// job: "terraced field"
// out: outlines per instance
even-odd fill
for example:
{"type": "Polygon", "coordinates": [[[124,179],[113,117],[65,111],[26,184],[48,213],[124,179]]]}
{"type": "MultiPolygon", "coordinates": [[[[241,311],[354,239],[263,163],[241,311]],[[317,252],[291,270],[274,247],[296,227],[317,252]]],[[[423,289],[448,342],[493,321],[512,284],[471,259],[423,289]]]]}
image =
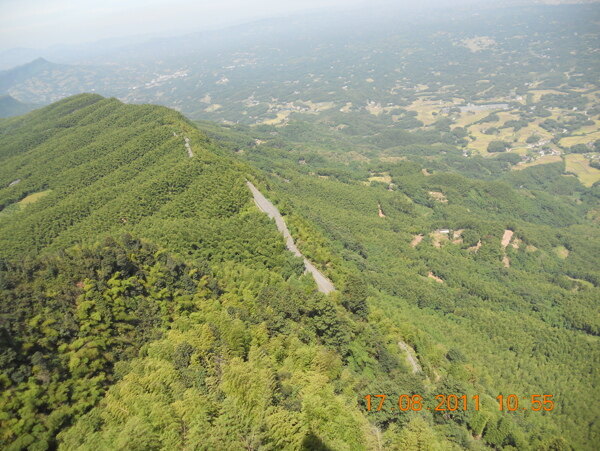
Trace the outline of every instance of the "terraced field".
{"type": "Polygon", "coordinates": [[[600,180],[600,170],[594,168],[590,166],[589,161],[584,155],[578,154],[572,154],[565,157],[566,166],[565,168],[566,172],[575,174],[584,185],[589,187],[600,180]]]}

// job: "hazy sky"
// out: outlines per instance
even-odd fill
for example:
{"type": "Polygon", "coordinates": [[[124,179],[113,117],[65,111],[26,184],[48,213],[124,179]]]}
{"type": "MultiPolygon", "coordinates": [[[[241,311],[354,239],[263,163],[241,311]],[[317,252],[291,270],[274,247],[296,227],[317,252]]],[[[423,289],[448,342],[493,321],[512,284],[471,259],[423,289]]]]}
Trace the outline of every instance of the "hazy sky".
{"type": "Polygon", "coordinates": [[[362,0],[219,0],[215,1],[195,0],[0,0],[0,49],[19,47],[43,48],[59,43],[73,44],[93,41],[105,38],[147,34],[158,34],[169,35],[220,27],[248,21],[259,18],[285,15],[294,12],[312,10],[325,7],[346,7],[366,2],[362,0]]]}
{"type": "Polygon", "coordinates": [[[214,1],[200,0],[0,0],[0,51],[17,47],[43,48],[57,44],[74,44],[91,42],[106,38],[141,35],[170,36],[242,23],[261,18],[282,16],[297,12],[305,12],[324,8],[347,9],[362,5],[370,9],[377,5],[412,8],[433,7],[455,8],[466,4],[474,8],[492,5],[523,3],[548,3],[599,0],[218,0],[214,1]]]}

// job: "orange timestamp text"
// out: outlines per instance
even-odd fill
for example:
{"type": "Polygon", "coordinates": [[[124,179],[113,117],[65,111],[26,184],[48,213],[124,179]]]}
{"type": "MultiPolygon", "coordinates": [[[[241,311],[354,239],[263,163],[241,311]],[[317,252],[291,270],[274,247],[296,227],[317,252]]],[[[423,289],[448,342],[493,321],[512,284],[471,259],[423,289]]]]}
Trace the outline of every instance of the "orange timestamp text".
{"type": "Polygon", "coordinates": [[[449,394],[451,395],[438,394],[434,396],[435,401],[431,406],[424,402],[424,396],[417,394],[410,395],[402,394],[388,400],[388,396],[383,394],[369,395],[364,396],[367,411],[380,411],[385,408],[385,410],[414,411],[429,410],[438,411],[479,410],[480,404],[479,394],[473,396],[449,394]],[[392,405],[390,406],[390,400],[392,405]]]}
{"type": "MultiPolygon", "coordinates": [[[[366,410],[370,412],[389,411],[397,411],[402,412],[427,410],[437,412],[448,412],[474,410],[479,411],[481,406],[480,395],[438,394],[427,400],[420,394],[402,394],[398,396],[390,396],[383,394],[369,394],[364,397],[366,410]]],[[[552,395],[533,395],[522,397],[512,394],[508,395],[500,395],[496,397],[498,410],[513,412],[518,410],[549,411],[553,410],[555,406],[552,395]]]]}

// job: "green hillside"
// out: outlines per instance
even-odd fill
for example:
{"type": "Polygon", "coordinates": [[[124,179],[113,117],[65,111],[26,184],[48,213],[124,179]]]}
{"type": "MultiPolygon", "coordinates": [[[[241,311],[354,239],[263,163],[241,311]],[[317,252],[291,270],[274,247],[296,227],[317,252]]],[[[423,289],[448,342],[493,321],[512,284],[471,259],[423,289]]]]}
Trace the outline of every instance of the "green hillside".
{"type": "MultiPolygon", "coordinates": [[[[264,245],[272,248],[272,235],[258,226],[247,226],[250,195],[244,184],[248,168],[213,153],[210,144],[189,122],[176,112],[155,106],[127,106],[114,99],[106,99],[92,95],[80,95],[57,103],[28,115],[2,122],[1,134],[0,205],[3,209],[1,218],[0,256],[21,258],[47,250],[57,250],[99,235],[129,232],[169,243],[170,247],[190,256],[199,257],[214,253],[227,252],[226,260],[235,259],[234,255],[244,253],[236,246],[245,239],[265,236],[264,245]],[[184,138],[189,138],[194,158],[188,158],[184,138]],[[191,240],[204,243],[197,249],[190,249],[191,240]],[[30,203],[30,196],[45,193],[30,203]]],[[[251,252],[246,257],[264,260],[261,250],[251,252]]],[[[262,228],[271,231],[264,223],[262,228]]]]}
{"type": "MultiPolygon", "coordinates": [[[[297,448],[366,449],[381,437],[373,431],[358,405],[364,381],[405,379],[418,388],[423,380],[412,375],[393,339],[377,327],[367,327],[363,317],[342,307],[350,298],[354,307],[365,304],[359,287],[325,298],[303,272],[302,261],[287,251],[273,223],[255,208],[244,182],[256,172],[224,155],[178,113],[158,106],[130,106],[94,95],[79,95],[18,118],[2,122],[0,131],[2,204],[0,215],[1,362],[0,439],[3,449],[45,449],[57,447],[88,449],[209,448],[297,448]],[[384,363],[371,369],[351,362],[366,360],[384,363]],[[183,142],[187,136],[193,156],[189,156],[183,142]]],[[[444,436],[425,426],[435,443],[445,443],[444,436]]]]}
{"type": "Polygon", "coordinates": [[[587,188],[550,165],[509,174],[502,170],[484,180],[421,165],[426,159],[345,163],[301,149],[267,130],[193,124],[175,111],[151,105],[126,105],[116,100],[88,94],[71,97],[21,117],[0,120],[0,447],[7,449],[313,449],[332,450],[403,449],[591,449],[600,440],[598,407],[589,401],[598,397],[599,274],[599,186],[587,188]],[[245,181],[252,180],[280,209],[301,251],[336,284],[337,292],[321,295],[299,259],[287,250],[274,224],[255,207],[245,181]],[[439,407],[438,395],[468,398],[468,408],[439,407]],[[531,395],[552,395],[554,409],[534,411],[531,395]],[[519,410],[498,409],[497,395],[520,397],[519,410]],[[367,394],[373,397],[371,412],[367,410],[367,394]],[[379,394],[388,396],[379,410],[379,394]]]}
{"type": "MultiPolygon", "coordinates": [[[[563,174],[559,165],[538,166],[514,173],[497,172],[494,180],[484,181],[432,168],[431,161],[415,157],[410,161],[343,164],[289,144],[260,130],[241,127],[217,128],[203,122],[199,126],[234,154],[269,173],[269,181],[301,250],[337,281],[343,273],[359,272],[370,287],[371,322],[386,323],[416,349],[419,360],[430,381],[435,381],[432,393],[486,393],[488,406],[498,407],[494,399],[500,394],[516,394],[522,399],[538,394],[553,394],[558,407],[551,412],[519,412],[474,419],[433,417],[448,430],[464,424],[473,432],[482,427],[484,441],[501,448],[515,446],[519,449],[541,446],[535,437],[548,437],[551,431],[563,436],[574,449],[592,449],[599,439],[598,422],[600,411],[587,403],[588,396],[598,396],[600,318],[597,311],[600,294],[599,228],[600,194],[598,183],[590,189],[563,174]],[[503,433],[497,436],[494,428],[510,417],[512,426],[502,423],[503,433]]],[[[461,446],[470,447],[470,443],[456,439],[461,446]]]]}

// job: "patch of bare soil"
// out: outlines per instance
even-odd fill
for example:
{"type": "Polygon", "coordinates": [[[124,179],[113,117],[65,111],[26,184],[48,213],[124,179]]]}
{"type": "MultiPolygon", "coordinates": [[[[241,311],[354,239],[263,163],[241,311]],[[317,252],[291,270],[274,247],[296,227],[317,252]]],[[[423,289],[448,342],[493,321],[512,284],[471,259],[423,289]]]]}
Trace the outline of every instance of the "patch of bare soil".
{"type": "Polygon", "coordinates": [[[444,280],[434,274],[430,271],[429,270],[427,277],[434,280],[439,283],[444,283],[444,280]]]}
{"type": "Polygon", "coordinates": [[[461,236],[464,231],[464,229],[458,229],[453,232],[453,236],[452,243],[455,244],[462,244],[463,241],[461,236]]]}
{"type": "Polygon", "coordinates": [[[431,191],[427,193],[429,194],[429,196],[434,200],[438,202],[445,203],[449,202],[448,201],[446,197],[442,192],[437,192],[431,191]]]}
{"type": "Polygon", "coordinates": [[[505,249],[507,247],[511,240],[514,233],[512,230],[506,229],[504,232],[501,242],[502,246],[505,249]]]}
{"type": "Polygon", "coordinates": [[[469,251],[476,252],[480,249],[482,244],[481,240],[479,240],[477,244],[474,246],[468,248],[469,251]]]}
{"type": "Polygon", "coordinates": [[[413,236],[413,239],[410,244],[412,247],[416,247],[419,243],[420,244],[424,237],[422,234],[421,234],[413,236]]]}
{"type": "Polygon", "coordinates": [[[448,236],[439,232],[435,231],[437,232],[433,232],[429,235],[431,236],[433,245],[437,248],[441,248],[442,244],[442,242],[446,242],[448,240],[448,236]]]}

